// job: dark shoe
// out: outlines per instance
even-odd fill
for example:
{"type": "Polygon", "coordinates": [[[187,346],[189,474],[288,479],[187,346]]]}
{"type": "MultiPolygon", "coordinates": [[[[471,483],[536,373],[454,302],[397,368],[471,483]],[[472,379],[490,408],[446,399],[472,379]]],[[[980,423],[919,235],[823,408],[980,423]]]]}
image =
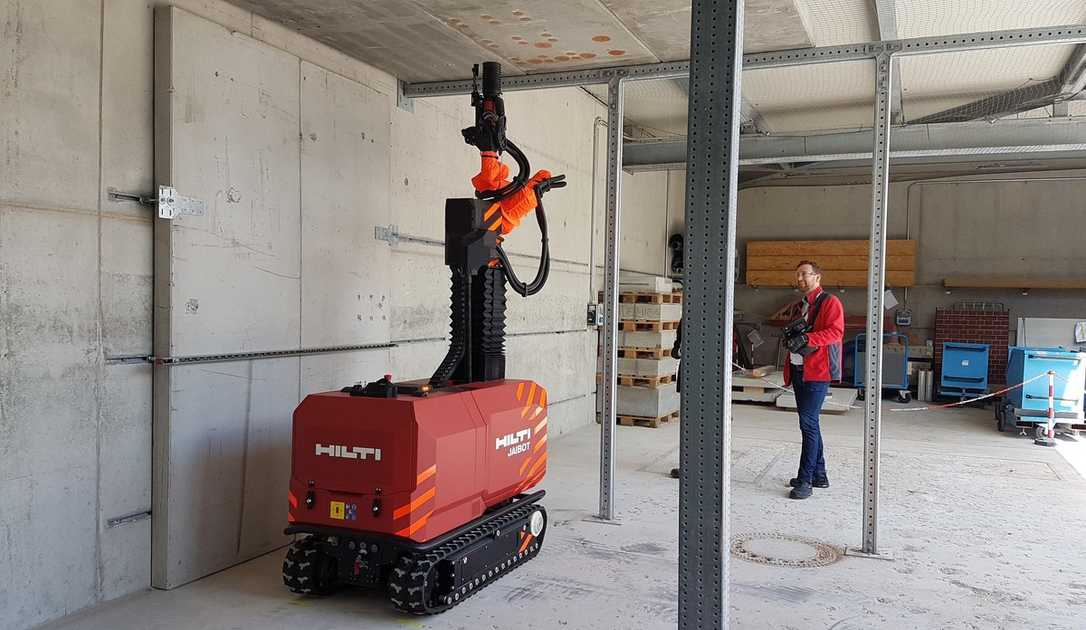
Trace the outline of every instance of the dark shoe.
{"type": "MultiPolygon", "coordinates": [[[[817,488],[827,488],[830,486],[828,478],[823,478],[819,479],[817,478],[811,483],[812,487],[817,488]]],[[[789,485],[792,487],[797,487],[801,483],[798,478],[794,478],[789,481],[789,485]]]]}
{"type": "Polygon", "coordinates": [[[670,474],[671,477],[676,479],[680,479],[681,475],[681,469],[679,468],[672,468],[670,474]]]}
{"type": "Polygon", "coordinates": [[[805,499],[810,497],[813,493],[812,485],[804,482],[798,485],[792,489],[789,495],[789,498],[794,499],[805,499]]]}

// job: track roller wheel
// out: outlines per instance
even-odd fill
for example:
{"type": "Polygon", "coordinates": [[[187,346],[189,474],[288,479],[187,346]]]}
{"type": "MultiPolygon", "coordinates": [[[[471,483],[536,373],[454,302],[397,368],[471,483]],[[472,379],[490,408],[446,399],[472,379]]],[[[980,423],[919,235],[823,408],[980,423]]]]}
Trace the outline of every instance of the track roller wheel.
{"type": "Polygon", "coordinates": [[[323,553],[320,549],[318,540],[310,535],[296,540],[290,545],[283,562],[283,582],[291,592],[302,594],[324,594],[329,592],[335,584],[336,568],[334,560],[323,553]]]}

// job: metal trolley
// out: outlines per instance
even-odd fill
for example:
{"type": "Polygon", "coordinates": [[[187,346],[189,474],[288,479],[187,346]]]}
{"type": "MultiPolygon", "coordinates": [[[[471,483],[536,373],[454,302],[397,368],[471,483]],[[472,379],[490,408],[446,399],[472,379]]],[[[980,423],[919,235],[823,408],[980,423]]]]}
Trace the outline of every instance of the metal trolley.
{"type": "Polygon", "coordinates": [[[1049,393],[1049,379],[1042,377],[1052,371],[1055,390],[1052,400],[1054,418],[1058,427],[1082,423],[1084,416],[1084,389],[1086,385],[1086,353],[1071,351],[1058,348],[1043,348],[1011,347],[1009,355],[1007,382],[1013,384],[1028,383],[1012,390],[995,404],[996,427],[1000,431],[1014,430],[1020,426],[1027,427],[1032,424],[1039,431],[1048,423],[1049,393]]]}
{"type": "MultiPolygon", "coordinates": [[[[907,403],[913,399],[909,389],[909,373],[908,369],[909,347],[907,336],[899,333],[884,333],[883,342],[882,389],[896,392],[898,402],[907,403]]],[[[856,367],[863,365],[866,354],[866,333],[859,333],[853,340],[843,343],[842,383],[858,389],[858,398],[862,400],[865,396],[864,372],[856,367]]]]}

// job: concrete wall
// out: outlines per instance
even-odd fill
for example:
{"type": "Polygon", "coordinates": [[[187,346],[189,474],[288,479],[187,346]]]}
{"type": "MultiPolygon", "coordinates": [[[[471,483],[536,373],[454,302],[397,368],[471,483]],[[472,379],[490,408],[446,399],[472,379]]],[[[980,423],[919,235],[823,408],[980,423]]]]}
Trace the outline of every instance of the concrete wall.
{"type": "MultiPolygon", "coordinates": [[[[152,218],[146,207],[108,199],[108,188],[145,193],[153,188],[153,9],[166,0],[9,0],[0,7],[0,296],[0,538],[0,628],[25,628],[149,586],[151,534],[149,518],[108,527],[113,517],[144,514],[151,508],[151,367],[116,363],[106,358],[152,353],[152,218]]],[[[546,382],[551,392],[551,430],[556,435],[591,422],[596,335],[584,328],[593,199],[600,215],[602,169],[593,164],[593,130],[604,109],[579,89],[507,95],[511,132],[538,168],[567,173],[571,186],[547,196],[554,263],[548,289],[530,301],[510,296],[509,372],[546,382]]],[[[471,120],[466,97],[415,102],[413,113],[396,108],[394,78],[219,0],[176,0],[175,5],[377,92],[390,103],[387,206],[360,209],[365,217],[356,237],[370,243],[374,226],[396,223],[404,234],[440,239],[444,197],[471,193],[466,182],[478,165],[458,134],[471,120]]],[[[401,346],[356,359],[313,362],[304,377],[307,384],[340,386],[387,371],[404,378],[427,376],[444,353],[444,342],[425,340],[447,335],[447,273],[438,247],[405,242],[391,248],[387,306],[361,308],[360,317],[387,316],[390,338],[401,346]]],[[[522,277],[533,274],[538,241],[531,221],[508,241],[522,277]]],[[[628,263],[639,270],[654,270],[656,263],[635,256],[628,263]]],[[[334,149],[315,158],[336,159],[334,149]]],[[[366,260],[354,260],[364,274],[366,260]]]]}
{"type": "MultiPolygon", "coordinates": [[[[1081,246],[1081,235],[1086,229],[1086,216],[1082,213],[1081,200],[1086,193],[1086,173],[1036,174],[892,184],[888,220],[888,237],[917,239],[917,288],[895,291],[896,298],[914,312],[913,331],[924,340],[932,335],[935,309],[963,301],[1003,302],[1010,310],[1012,330],[1018,317],[1051,317],[1086,318],[1086,290],[1034,290],[1024,297],[1019,290],[956,289],[948,294],[941,283],[949,275],[986,274],[1081,280],[1086,276],[1086,255],[1081,246]],[[982,179],[1015,181],[968,181],[982,179]]],[[[747,189],[740,192],[737,234],[742,271],[747,240],[832,239],[868,239],[871,203],[869,186],[835,187],[780,187],[747,189]]],[[[760,321],[797,296],[789,289],[753,289],[738,284],[736,292],[736,307],[748,322],[760,321]]],[[[866,289],[849,289],[840,294],[848,314],[863,314],[866,306],[866,289]]],[[[772,339],[758,356],[763,361],[775,361],[772,339]]],[[[681,179],[685,173],[677,170],[670,175],[681,179]]]]}

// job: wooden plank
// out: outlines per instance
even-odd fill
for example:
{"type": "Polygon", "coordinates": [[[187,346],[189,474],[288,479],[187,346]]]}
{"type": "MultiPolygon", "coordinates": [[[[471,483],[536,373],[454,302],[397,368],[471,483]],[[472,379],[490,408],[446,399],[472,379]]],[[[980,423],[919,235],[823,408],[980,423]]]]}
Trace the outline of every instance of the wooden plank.
{"type": "MultiPolygon", "coordinates": [[[[746,247],[746,256],[798,256],[812,259],[821,264],[818,257],[839,255],[854,256],[867,256],[870,243],[866,240],[828,240],[826,241],[748,241],[746,247]]],[[[886,252],[887,256],[916,256],[916,240],[888,240],[886,252]]]]}
{"type": "MultiPolygon", "coordinates": [[[[748,271],[752,270],[763,271],[786,271],[793,272],[801,261],[808,256],[798,255],[752,256],[748,255],[746,267],[748,271]]],[[[832,255],[811,257],[825,270],[840,271],[866,271],[868,267],[868,257],[866,253],[861,256],[832,255]]],[[[896,255],[886,257],[887,271],[911,271],[915,269],[915,256],[896,255]]]]}
{"type": "Polygon", "coordinates": [[[624,426],[643,426],[657,429],[660,424],[679,419],[679,412],[677,411],[657,418],[625,415],[620,415],[616,416],[617,424],[624,426]]]}
{"type": "Polygon", "coordinates": [[[643,387],[652,389],[656,389],[663,385],[669,384],[674,382],[675,375],[655,376],[651,377],[631,375],[620,375],[617,377],[620,385],[634,387],[643,387]]]}
{"type": "Polygon", "coordinates": [[[640,358],[645,359],[661,359],[670,357],[671,353],[671,348],[639,348],[625,347],[618,349],[618,354],[621,358],[634,359],[640,358]]]}
{"type": "MultiPolygon", "coordinates": [[[[756,271],[747,270],[746,284],[755,287],[793,287],[795,280],[793,271],[756,271]]],[[[828,288],[835,288],[839,287],[856,288],[866,287],[868,282],[868,275],[866,271],[824,271],[822,279],[822,285],[828,288]]],[[[886,287],[910,287],[915,285],[915,273],[911,271],[886,271],[886,287]]]]}
{"type": "Polygon", "coordinates": [[[666,330],[677,330],[679,323],[678,321],[622,320],[619,327],[623,331],[637,331],[656,332],[666,330]]]}
{"type": "Polygon", "coordinates": [[[944,287],[949,288],[997,288],[1021,290],[1026,289],[1062,289],[1067,290],[1086,289],[1086,279],[1054,279],[1032,278],[1009,276],[995,276],[976,275],[972,276],[952,276],[944,279],[944,287]]]}

